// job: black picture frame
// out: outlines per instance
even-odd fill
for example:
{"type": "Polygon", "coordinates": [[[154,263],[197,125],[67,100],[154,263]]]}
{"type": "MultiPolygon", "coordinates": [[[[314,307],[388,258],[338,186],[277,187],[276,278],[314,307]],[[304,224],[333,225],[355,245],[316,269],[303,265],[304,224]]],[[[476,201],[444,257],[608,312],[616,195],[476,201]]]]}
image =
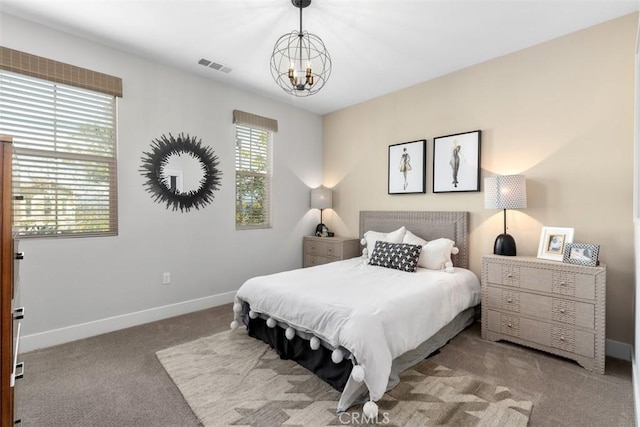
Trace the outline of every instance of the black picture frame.
{"type": "Polygon", "coordinates": [[[596,267],[599,263],[598,259],[599,253],[599,245],[586,243],[566,243],[564,249],[562,262],[572,264],[596,267]]]}
{"type": "Polygon", "coordinates": [[[433,165],[433,193],[466,192],[480,192],[480,164],[481,142],[481,130],[472,131],[454,134],[434,138],[433,165]]]}
{"type": "Polygon", "coordinates": [[[399,194],[426,193],[426,139],[390,145],[388,149],[388,194],[399,194]]]}

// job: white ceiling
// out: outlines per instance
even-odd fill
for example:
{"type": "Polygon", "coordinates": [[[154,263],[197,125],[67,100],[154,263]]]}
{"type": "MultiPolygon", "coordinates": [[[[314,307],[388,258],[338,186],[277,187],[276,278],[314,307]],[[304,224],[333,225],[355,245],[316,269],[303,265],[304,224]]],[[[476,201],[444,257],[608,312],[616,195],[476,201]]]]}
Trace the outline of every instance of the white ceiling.
{"type": "Polygon", "coordinates": [[[323,38],[332,59],[333,71],[325,87],[315,95],[304,98],[293,98],[278,87],[271,77],[269,63],[275,40],[299,27],[299,11],[287,0],[0,0],[0,11],[34,21],[196,74],[273,98],[319,114],[324,114],[379,96],[621,16],[638,10],[638,0],[412,0],[315,0],[303,13],[303,28],[323,38]],[[197,64],[202,57],[233,68],[228,75],[197,64]]]}

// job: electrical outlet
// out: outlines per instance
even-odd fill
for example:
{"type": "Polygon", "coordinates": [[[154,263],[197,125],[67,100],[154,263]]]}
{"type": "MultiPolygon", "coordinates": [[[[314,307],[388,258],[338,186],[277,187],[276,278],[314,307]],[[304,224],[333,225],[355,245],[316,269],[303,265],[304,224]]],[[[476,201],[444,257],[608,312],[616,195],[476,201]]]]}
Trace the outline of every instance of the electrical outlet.
{"type": "Polygon", "coordinates": [[[165,285],[170,284],[171,280],[170,273],[168,272],[164,272],[162,276],[162,283],[165,285]]]}

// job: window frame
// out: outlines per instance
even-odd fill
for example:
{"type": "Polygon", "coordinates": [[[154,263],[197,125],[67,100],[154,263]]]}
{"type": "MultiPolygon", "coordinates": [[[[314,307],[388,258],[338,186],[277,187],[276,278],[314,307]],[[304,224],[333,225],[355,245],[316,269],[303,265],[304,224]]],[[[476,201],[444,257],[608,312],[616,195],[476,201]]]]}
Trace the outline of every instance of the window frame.
{"type": "Polygon", "coordinates": [[[235,207],[234,209],[236,230],[244,230],[269,229],[273,227],[273,147],[274,133],[270,130],[243,123],[235,122],[235,136],[236,140],[235,155],[235,207]],[[242,178],[264,178],[264,192],[266,203],[263,199],[262,215],[264,220],[258,223],[249,223],[246,221],[240,221],[239,214],[239,183],[242,178]],[[262,138],[258,137],[254,138],[253,135],[257,133],[266,137],[266,141],[264,149],[258,150],[253,150],[251,146],[248,156],[239,157],[240,139],[240,133],[249,134],[249,145],[262,138]],[[250,168],[253,161],[253,157],[264,153],[267,157],[264,161],[264,171],[254,170],[243,170],[238,166],[243,163],[248,164],[250,168]]]}
{"type": "MultiPolygon", "coordinates": [[[[20,90],[19,80],[23,85],[32,84],[35,95],[44,97],[33,101],[25,111],[25,117],[16,118],[19,114],[21,95],[15,95],[12,107],[7,107],[4,121],[0,118],[0,132],[13,136],[14,147],[13,190],[17,198],[14,202],[14,218],[17,234],[20,238],[56,238],[118,236],[117,145],[117,100],[114,94],[63,83],[50,79],[0,68],[6,87],[13,87],[8,82],[13,78],[16,91],[20,90]],[[27,199],[27,193],[19,184],[33,183],[33,174],[41,174],[51,189],[42,186],[32,193],[33,199],[27,199]],[[47,199],[54,207],[54,218],[41,219],[40,224],[32,223],[33,230],[28,230],[30,220],[44,217],[47,199]],[[42,111],[48,121],[46,128],[29,119],[35,115],[35,111],[42,111]],[[42,199],[42,215],[34,214],[33,200],[42,199]],[[94,127],[96,135],[83,134],[82,125],[94,127]],[[69,120],[78,120],[76,130],[69,124],[69,120]],[[72,194],[71,203],[65,202],[65,194],[72,194]],[[59,97],[60,92],[66,94],[67,100],[59,97]],[[79,198],[88,194],[89,198],[83,201],[79,198]],[[93,114],[96,118],[90,120],[85,117],[93,114]],[[49,90],[52,94],[50,99],[45,99],[49,90]],[[37,86],[43,89],[38,93],[37,86]],[[66,125],[66,131],[60,131],[66,125]]],[[[9,104],[8,95],[0,102],[9,104]]]]}

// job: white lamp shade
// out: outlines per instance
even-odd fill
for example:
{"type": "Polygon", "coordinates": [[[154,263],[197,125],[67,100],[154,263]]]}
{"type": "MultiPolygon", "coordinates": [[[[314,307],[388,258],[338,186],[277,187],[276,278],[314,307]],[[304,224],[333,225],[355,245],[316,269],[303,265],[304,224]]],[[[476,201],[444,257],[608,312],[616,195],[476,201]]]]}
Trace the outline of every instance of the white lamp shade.
{"type": "Polygon", "coordinates": [[[521,175],[505,175],[501,176],[496,176],[485,178],[484,186],[485,192],[485,209],[522,209],[527,207],[526,186],[525,176],[521,175]]]}
{"type": "Polygon", "coordinates": [[[322,186],[311,190],[311,208],[318,209],[328,209],[332,207],[332,190],[322,186]]]}

